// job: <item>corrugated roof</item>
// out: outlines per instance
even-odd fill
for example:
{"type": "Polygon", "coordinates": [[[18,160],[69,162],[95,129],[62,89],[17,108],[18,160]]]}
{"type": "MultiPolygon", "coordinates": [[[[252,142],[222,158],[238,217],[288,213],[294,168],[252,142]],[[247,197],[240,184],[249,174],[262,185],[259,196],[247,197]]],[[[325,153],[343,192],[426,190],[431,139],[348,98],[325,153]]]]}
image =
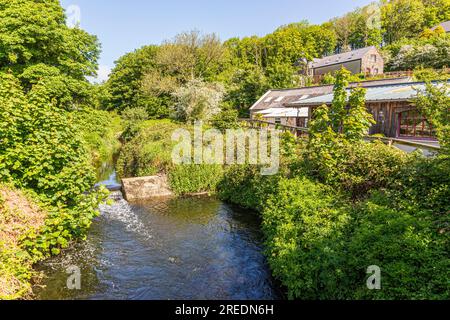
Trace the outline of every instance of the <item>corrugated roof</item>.
{"type": "MultiPolygon", "coordinates": [[[[425,83],[421,82],[416,82],[416,83],[376,86],[378,87],[371,87],[367,88],[366,98],[366,102],[398,101],[408,101],[412,99],[417,96],[417,90],[421,91],[425,90],[425,83]]],[[[299,100],[290,104],[290,106],[305,106],[303,105],[313,106],[327,104],[331,104],[333,99],[333,94],[328,94],[322,96],[304,100],[299,100]]]]}
{"type": "Polygon", "coordinates": [[[309,113],[309,108],[272,108],[270,109],[269,109],[257,112],[257,113],[262,114],[264,118],[280,118],[301,117],[308,117],[309,113]]]}
{"type": "Polygon", "coordinates": [[[450,32],[450,21],[445,21],[447,22],[444,22],[433,28],[431,29],[434,30],[439,26],[442,26],[446,32],[450,32]]]}
{"type": "MultiPolygon", "coordinates": [[[[323,86],[317,86],[287,89],[270,90],[249,109],[253,111],[262,110],[272,108],[281,108],[301,99],[307,99],[332,93],[334,85],[325,85],[323,86]],[[277,101],[280,97],[284,97],[281,101],[277,101]]],[[[396,78],[367,81],[359,83],[351,83],[349,87],[354,87],[361,84],[364,87],[377,86],[385,84],[400,83],[405,83],[412,82],[411,78],[406,77],[402,78],[396,78]]]]}
{"type": "Polygon", "coordinates": [[[374,46],[370,46],[372,47],[368,47],[347,52],[335,55],[325,57],[321,59],[314,59],[311,65],[313,69],[323,67],[330,65],[338,64],[362,59],[369,51],[377,48],[374,46]]]}

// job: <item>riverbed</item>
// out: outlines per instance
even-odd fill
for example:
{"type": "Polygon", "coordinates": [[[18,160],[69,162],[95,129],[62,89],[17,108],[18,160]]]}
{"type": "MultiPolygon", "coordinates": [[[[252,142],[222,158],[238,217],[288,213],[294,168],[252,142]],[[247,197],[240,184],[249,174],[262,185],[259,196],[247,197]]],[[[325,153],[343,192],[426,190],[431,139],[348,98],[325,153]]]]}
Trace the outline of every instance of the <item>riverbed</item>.
{"type": "MultiPolygon", "coordinates": [[[[280,294],[272,278],[263,253],[262,237],[259,218],[252,212],[236,208],[210,197],[200,197],[161,199],[131,203],[124,200],[120,191],[113,191],[112,196],[116,202],[111,205],[105,205],[100,208],[101,214],[94,222],[86,241],[78,243],[59,256],[48,260],[38,265],[37,269],[43,273],[42,287],[35,287],[34,292],[37,299],[86,299],[177,300],[181,299],[234,300],[263,300],[280,299],[280,294]],[[75,266],[81,269],[81,290],[69,290],[66,283],[69,276],[66,272],[69,266],[75,266]]],[[[114,171],[107,180],[109,184],[114,184],[114,171]]]]}

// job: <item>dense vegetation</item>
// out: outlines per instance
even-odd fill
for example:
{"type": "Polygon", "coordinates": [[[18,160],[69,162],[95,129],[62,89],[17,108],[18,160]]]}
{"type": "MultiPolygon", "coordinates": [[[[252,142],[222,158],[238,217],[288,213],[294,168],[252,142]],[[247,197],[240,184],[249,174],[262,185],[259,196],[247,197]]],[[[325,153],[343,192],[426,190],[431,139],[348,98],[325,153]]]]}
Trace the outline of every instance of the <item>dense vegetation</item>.
{"type": "Polygon", "coordinates": [[[348,94],[346,90],[349,76],[347,71],[338,74],[331,108],[319,108],[311,127],[309,139],[296,140],[289,134],[283,134],[281,168],[277,175],[261,176],[259,166],[247,164],[226,166],[198,165],[176,166],[171,164],[169,151],[174,145],[167,133],[181,127],[190,129],[190,125],[185,125],[164,120],[143,123],[136,137],[126,144],[120,158],[118,169],[125,176],[134,176],[163,173],[170,177],[171,186],[179,195],[205,191],[218,194],[221,199],[259,212],[262,216],[268,261],[275,277],[285,286],[289,297],[295,299],[448,299],[450,294],[447,282],[450,260],[448,256],[448,230],[450,203],[450,160],[448,152],[448,114],[445,109],[450,103],[446,88],[429,85],[427,91],[419,93],[416,104],[426,114],[433,114],[433,124],[439,133],[442,151],[436,158],[426,158],[418,152],[409,154],[378,141],[368,143],[361,140],[373,121],[365,108],[363,89],[357,88],[348,94]],[[382,269],[382,290],[367,290],[367,268],[374,264],[382,269]]]}
{"type": "MultiPolygon", "coordinates": [[[[417,78],[448,78],[448,73],[439,74],[431,69],[441,69],[449,66],[449,37],[441,27],[431,32],[432,27],[450,19],[450,0],[383,0],[329,21],[321,25],[314,25],[304,21],[283,26],[263,37],[234,38],[221,42],[216,35],[202,34],[197,31],[182,33],[160,45],[145,46],[120,58],[117,63],[105,88],[105,107],[121,112],[127,108],[142,108],[146,110],[150,119],[165,118],[178,115],[180,95],[188,96],[198,92],[213,91],[213,96],[222,98],[214,104],[224,110],[234,109],[242,116],[247,115],[248,109],[269,88],[290,88],[302,85],[310,85],[312,80],[308,77],[301,75],[306,63],[322,56],[373,45],[381,47],[386,61],[386,71],[396,71],[417,70],[417,78]]],[[[335,78],[330,74],[323,82],[334,83],[335,78]]],[[[352,80],[361,81],[365,75],[356,75],[352,80]]],[[[190,101],[199,105],[203,102],[190,101]]]]}
{"type": "Polygon", "coordinates": [[[0,8],[0,184],[8,184],[2,187],[10,198],[25,192],[30,206],[38,208],[27,213],[43,212],[41,223],[30,229],[26,211],[6,205],[12,201],[9,197],[0,200],[1,228],[0,244],[2,248],[0,258],[0,298],[15,298],[30,294],[30,280],[33,275],[32,264],[51,255],[58,254],[73,241],[84,237],[93,219],[97,214],[98,204],[106,199],[106,190],[91,190],[96,180],[95,165],[110,156],[118,149],[117,133],[120,129],[120,119],[112,113],[94,109],[99,103],[98,89],[87,81],[85,77],[95,75],[100,48],[97,39],[78,28],[67,28],[64,12],[58,0],[38,1],[1,0],[0,8]],[[12,221],[23,221],[15,226],[22,231],[14,234],[8,227],[12,221]]]}
{"type": "Polygon", "coordinates": [[[311,80],[299,73],[306,62],[324,55],[371,45],[382,45],[389,70],[417,69],[418,78],[445,78],[449,75],[433,70],[449,66],[449,38],[439,28],[432,32],[429,28],[450,19],[450,0],[404,0],[382,1],[379,7],[368,6],[320,25],[313,25],[305,21],[284,26],[264,37],[233,38],[223,42],[215,35],[187,31],[160,45],[145,46],[120,58],[109,80],[104,85],[91,85],[85,77],[95,76],[100,49],[97,38],[78,28],[67,28],[65,14],[58,0],[0,0],[0,299],[20,298],[29,294],[33,263],[59,253],[73,241],[84,238],[99,205],[107,196],[105,189],[94,190],[95,166],[111,157],[120,148],[117,139],[123,122],[124,128],[120,138],[125,143],[116,167],[121,177],[167,174],[173,190],[179,195],[202,192],[218,193],[222,199],[261,212],[269,262],[275,275],[286,288],[290,298],[389,299],[448,299],[448,229],[450,206],[450,185],[448,95],[446,87],[428,86],[426,92],[419,93],[416,104],[432,123],[443,147],[439,157],[427,159],[418,154],[408,155],[378,142],[368,144],[360,140],[373,120],[364,107],[364,90],[356,87],[348,97],[345,89],[350,78],[346,72],[328,76],[325,80],[336,84],[332,108],[319,108],[313,123],[309,140],[296,140],[288,135],[283,136],[282,168],[276,176],[261,176],[256,165],[173,165],[171,155],[174,144],[170,135],[175,129],[183,128],[192,131],[192,121],[203,120],[220,130],[238,127],[237,116],[247,114],[249,108],[267,89],[309,85],[311,80]],[[366,269],[370,264],[382,267],[383,291],[369,291],[365,287],[366,269]],[[11,199],[19,199],[20,206],[13,205],[11,199]]]}
{"type": "MultiPolygon", "coordinates": [[[[250,208],[257,209],[262,215],[269,262],[274,274],[286,287],[290,298],[309,299],[448,299],[450,295],[447,279],[450,260],[447,253],[449,237],[448,229],[450,204],[450,166],[447,137],[448,117],[433,117],[434,124],[446,132],[441,138],[442,152],[437,158],[428,159],[419,154],[407,154],[379,142],[371,143],[362,142],[360,135],[369,124],[362,113],[357,119],[352,116],[351,108],[345,112],[340,112],[342,101],[356,100],[345,96],[345,72],[338,76],[338,83],[335,89],[335,100],[332,107],[319,110],[313,123],[308,141],[300,141],[291,153],[299,155],[283,162],[285,167],[277,177],[262,177],[256,169],[250,166],[229,168],[224,176],[224,180],[219,186],[219,194],[222,199],[250,208]],[[366,286],[367,268],[374,264],[382,269],[382,290],[368,290],[366,286]]],[[[446,109],[450,103],[449,98],[444,89],[436,90],[430,85],[428,91],[419,96],[417,103],[425,112],[434,112],[442,102],[446,109]]]]}
{"type": "Polygon", "coordinates": [[[192,126],[167,120],[150,120],[140,124],[140,127],[133,138],[123,146],[117,164],[117,172],[122,178],[131,177],[148,176],[160,174],[166,174],[169,179],[169,183],[173,191],[180,195],[205,192],[214,193],[218,183],[221,179],[223,174],[223,168],[219,165],[177,165],[172,163],[172,151],[177,142],[172,141],[172,134],[175,130],[183,128],[193,133],[192,126]]]}

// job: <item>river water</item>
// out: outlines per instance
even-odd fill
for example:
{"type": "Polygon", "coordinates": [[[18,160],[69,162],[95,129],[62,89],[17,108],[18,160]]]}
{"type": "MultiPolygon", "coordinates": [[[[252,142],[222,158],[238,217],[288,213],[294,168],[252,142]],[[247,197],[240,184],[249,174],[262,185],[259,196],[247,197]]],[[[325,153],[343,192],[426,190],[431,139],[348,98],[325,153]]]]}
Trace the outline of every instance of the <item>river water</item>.
{"type": "MultiPolygon", "coordinates": [[[[213,198],[205,197],[166,199],[129,203],[123,199],[120,191],[114,191],[111,196],[116,200],[113,205],[100,207],[101,214],[95,221],[89,233],[87,241],[78,243],[58,257],[52,258],[37,266],[44,276],[39,287],[34,288],[36,299],[126,299],[143,300],[156,299],[160,300],[199,299],[267,300],[281,298],[271,277],[263,252],[258,218],[254,213],[232,207],[213,198]],[[66,283],[70,274],[65,272],[69,266],[75,266],[81,269],[81,290],[69,290],[66,283]]],[[[117,185],[113,171],[103,183],[112,186],[117,185]]]]}

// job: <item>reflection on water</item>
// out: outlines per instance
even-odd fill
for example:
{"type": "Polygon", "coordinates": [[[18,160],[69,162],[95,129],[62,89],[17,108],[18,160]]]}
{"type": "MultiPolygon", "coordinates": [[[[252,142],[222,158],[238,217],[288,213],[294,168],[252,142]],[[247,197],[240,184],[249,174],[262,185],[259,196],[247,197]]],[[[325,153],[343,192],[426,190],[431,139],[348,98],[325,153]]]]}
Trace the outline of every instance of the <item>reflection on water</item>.
{"type": "Polygon", "coordinates": [[[121,198],[120,191],[113,194],[118,200],[114,205],[101,207],[102,214],[94,223],[87,241],[77,245],[60,256],[41,264],[39,268],[46,276],[43,282],[46,288],[36,288],[35,292],[37,299],[236,299],[274,299],[278,297],[262,252],[258,219],[251,213],[235,209],[212,198],[195,198],[158,200],[129,204],[121,198]],[[71,291],[65,288],[68,275],[65,271],[70,264],[80,267],[82,274],[82,289],[78,291],[71,291]]]}

